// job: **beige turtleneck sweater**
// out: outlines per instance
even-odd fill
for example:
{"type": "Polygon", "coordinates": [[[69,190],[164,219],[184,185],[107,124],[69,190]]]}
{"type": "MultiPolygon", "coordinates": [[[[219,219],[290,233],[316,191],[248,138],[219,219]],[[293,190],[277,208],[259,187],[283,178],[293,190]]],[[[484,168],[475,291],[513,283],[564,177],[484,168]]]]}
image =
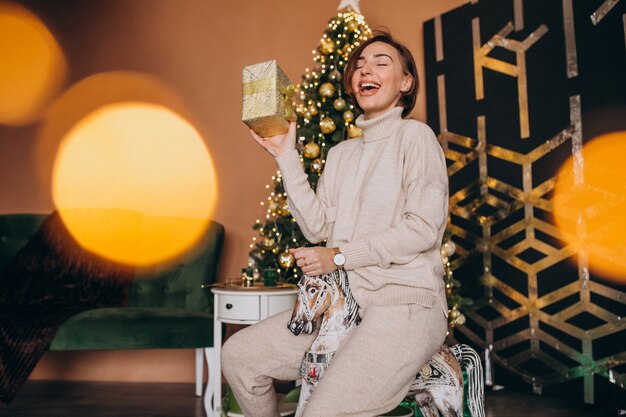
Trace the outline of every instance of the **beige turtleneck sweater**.
{"type": "Polygon", "coordinates": [[[380,116],[366,121],[362,115],[355,122],[363,131],[363,137],[344,141],[333,147],[328,154],[324,171],[319,180],[316,193],[311,189],[297,151],[293,150],[276,159],[283,178],[290,209],[306,239],[313,244],[326,240],[326,247],[339,247],[346,258],[345,268],[348,272],[352,292],[360,305],[389,305],[415,303],[430,307],[438,302],[447,316],[447,307],[440,247],[447,222],[448,200],[448,182],[445,159],[441,148],[432,130],[422,122],[401,119],[402,108],[396,107],[380,116]]]}

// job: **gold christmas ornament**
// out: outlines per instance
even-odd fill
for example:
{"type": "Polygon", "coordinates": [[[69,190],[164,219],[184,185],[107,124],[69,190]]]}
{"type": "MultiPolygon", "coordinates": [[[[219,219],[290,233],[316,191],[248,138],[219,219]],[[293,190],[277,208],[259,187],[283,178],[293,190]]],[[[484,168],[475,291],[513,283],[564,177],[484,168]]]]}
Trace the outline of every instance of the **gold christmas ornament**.
{"type": "MultiPolygon", "coordinates": [[[[343,113],[343,120],[349,123],[353,121],[354,119],[354,113],[350,110],[348,110],[343,113]]],[[[345,105],[345,102],[344,103],[345,105]]]]}
{"type": "Polygon", "coordinates": [[[357,126],[352,124],[348,126],[348,134],[349,138],[354,138],[361,137],[363,134],[362,130],[357,126]]]}
{"type": "Polygon", "coordinates": [[[316,142],[308,142],[304,147],[304,155],[306,158],[313,159],[317,158],[319,156],[321,148],[320,147],[316,142]]]}
{"type": "Polygon", "coordinates": [[[344,99],[340,97],[335,100],[334,99],[333,105],[334,109],[339,111],[343,110],[346,106],[346,103],[344,99]]]}
{"type": "Polygon", "coordinates": [[[324,97],[331,97],[334,95],[335,89],[334,85],[330,82],[326,82],[319,87],[319,93],[324,97]]]}
{"type": "Polygon", "coordinates": [[[270,237],[265,237],[263,240],[263,246],[267,247],[265,248],[270,248],[274,246],[276,244],[276,240],[274,238],[270,237]]]}
{"type": "Polygon", "coordinates": [[[285,201],[282,201],[277,211],[277,213],[281,216],[288,216],[291,214],[289,208],[287,200],[283,200],[285,201]]]}
{"type": "Polygon", "coordinates": [[[454,306],[449,312],[449,319],[448,317],[449,324],[452,328],[464,325],[466,320],[465,316],[458,310],[456,306],[454,306]]]}
{"type": "Polygon", "coordinates": [[[268,207],[271,212],[275,212],[277,209],[279,205],[278,201],[277,201],[273,199],[269,201],[268,207]]]}
{"type": "Polygon", "coordinates": [[[347,25],[349,31],[352,32],[356,31],[357,30],[359,26],[357,22],[353,20],[351,20],[347,25]]]}
{"type": "Polygon", "coordinates": [[[318,114],[319,113],[318,108],[316,105],[313,105],[309,106],[309,113],[314,116],[318,114]]]}
{"type": "Polygon", "coordinates": [[[333,40],[329,38],[323,38],[321,41],[320,48],[321,52],[326,55],[332,53],[335,49],[335,44],[333,40]]]}
{"type": "Polygon", "coordinates": [[[318,173],[322,171],[323,165],[322,160],[318,158],[318,159],[313,160],[311,163],[310,168],[312,172],[316,172],[318,173]]]}
{"type": "Polygon", "coordinates": [[[451,240],[447,240],[442,246],[441,250],[444,255],[448,257],[453,255],[455,253],[456,247],[455,243],[451,240]]]}
{"type": "Polygon", "coordinates": [[[324,117],[319,123],[321,132],[325,134],[329,134],[336,130],[336,126],[332,118],[328,117],[324,117]]]}
{"type": "Polygon", "coordinates": [[[306,108],[303,104],[299,104],[296,108],[295,110],[297,115],[301,116],[306,112],[306,108]]]}
{"type": "Polygon", "coordinates": [[[291,268],[294,266],[295,262],[295,257],[291,254],[287,251],[280,253],[278,256],[278,262],[281,267],[286,268],[291,268]]]}
{"type": "Polygon", "coordinates": [[[311,120],[312,116],[312,115],[308,110],[303,116],[305,119],[310,120],[311,120]]]}

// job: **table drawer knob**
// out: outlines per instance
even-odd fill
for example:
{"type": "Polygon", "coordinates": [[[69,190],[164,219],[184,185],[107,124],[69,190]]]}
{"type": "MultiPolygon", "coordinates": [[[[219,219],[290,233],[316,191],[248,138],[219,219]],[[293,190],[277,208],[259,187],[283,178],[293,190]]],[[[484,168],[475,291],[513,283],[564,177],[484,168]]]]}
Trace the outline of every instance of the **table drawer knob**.
{"type": "Polygon", "coordinates": [[[233,305],[231,303],[227,303],[229,304],[226,304],[226,309],[227,309],[229,310],[233,308],[233,305]]]}

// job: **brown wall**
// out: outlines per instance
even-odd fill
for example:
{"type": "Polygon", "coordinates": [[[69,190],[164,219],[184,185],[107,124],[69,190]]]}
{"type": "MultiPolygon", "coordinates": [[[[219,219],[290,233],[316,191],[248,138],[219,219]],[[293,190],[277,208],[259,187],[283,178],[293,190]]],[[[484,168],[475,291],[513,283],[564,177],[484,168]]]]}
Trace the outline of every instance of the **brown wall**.
{"type": "MultiPolygon", "coordinates": [[[[292,81],[298,81],[306,68],[313,65],[311,50],[316,47],[328,21],[336,12],[339,0],[299,1],[277,0],[183,0],[94,0],[87,2],[81,0],[21,1],[42,18],[60,42],[68,58],[70,73],[66,88],[88,76],[107,71],[135,71],[155,75],[176,92],[191,110],[198,129],[203,135],[216,165],[219,184],[219,199],[214,218],[226,227],[226,240],[220,278],[235,274],[246,262],[254,221],[263,213],[258,203],[266,197],[266,186],[275,170],[273,160],[254,144],[240,118],[241,96],[241,67],[269,59],[277,59],[292,81]]],[[[136,351],[132,352],[108,352],[48,353],[33,373],[33,379],[62,379],[158,381],[193,381],[193,353],[189,351],[136,351]]],[[[38,180],[35,153],[38,126],[8,128],[0,126],[0,213],[49,212],[53,209],[48,176],[38,180]]],[[[371,28],[385,26],[414,52],[421,75],[423,71],[422,23],[467,2],[459,0],[363,0],[361,10],[371,28]]],[[[422,91],[413,117],[425,121],[425,97],[422,91]]]]}

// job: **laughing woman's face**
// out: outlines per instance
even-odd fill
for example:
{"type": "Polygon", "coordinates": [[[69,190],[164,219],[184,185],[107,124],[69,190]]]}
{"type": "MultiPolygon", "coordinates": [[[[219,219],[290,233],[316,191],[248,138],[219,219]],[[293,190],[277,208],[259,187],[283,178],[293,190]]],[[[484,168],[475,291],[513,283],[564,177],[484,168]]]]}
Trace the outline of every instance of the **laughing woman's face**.
{"type": "Polygon", "coordinates": [[[399,52],[392,46],[383,42],[374,42],[366,47],[358,59],[351,81],[352,90],[359,106],[365,112],[365,118],[369,119],[379,116],[396,106],[403,93],[410,89],[412,82],[412,77],[405,73],[399,52]]]}

